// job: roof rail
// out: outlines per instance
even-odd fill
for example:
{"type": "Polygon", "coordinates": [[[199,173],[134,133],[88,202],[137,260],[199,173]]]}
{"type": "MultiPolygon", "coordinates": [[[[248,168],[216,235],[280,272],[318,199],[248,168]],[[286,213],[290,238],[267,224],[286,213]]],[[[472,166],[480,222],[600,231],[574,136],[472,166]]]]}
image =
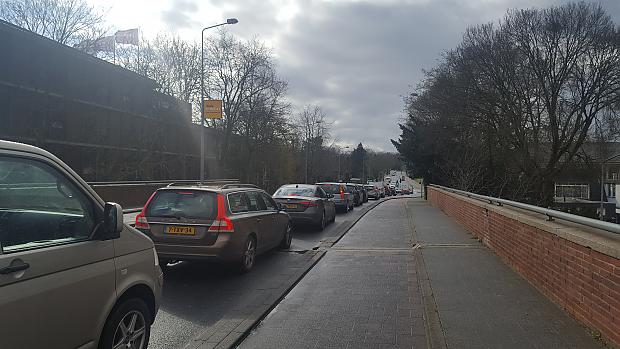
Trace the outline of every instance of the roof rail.
{"type": "Polygon", "coordinates": [[[221,187],[221,189],[225,189],[242,188],[249,188],[260,189],[259,187],[253,184],[249,184],[233,183],[229,183],[231,184],[226,184],[221,187]]]}

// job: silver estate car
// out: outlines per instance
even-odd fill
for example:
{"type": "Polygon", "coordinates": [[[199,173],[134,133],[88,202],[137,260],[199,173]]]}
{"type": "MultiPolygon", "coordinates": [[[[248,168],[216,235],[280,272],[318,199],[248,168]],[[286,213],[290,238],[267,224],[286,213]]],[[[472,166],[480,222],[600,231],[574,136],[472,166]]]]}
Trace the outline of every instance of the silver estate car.
{"type": "Polygon", "coordinates": [[[355,203],[353,194],[350,190],[345,183],[329,182],[325,182],[321,183],[316,183],[328,194],[332,194],[333,196],[332,200],[335,204],[335,208],[343,212],[348,212],[354,209],[355,203]]]}
{"type": "Polygon", "coordinates": [[[163,277],[153,243],[148,237],[123,223],[122,209],[118,204],[104,202],[75,172],[53,155],[37,147],[0,140],[0,347],[5,348],[147,348],[151,326],[158,310],[163,281],[163,277]]]}

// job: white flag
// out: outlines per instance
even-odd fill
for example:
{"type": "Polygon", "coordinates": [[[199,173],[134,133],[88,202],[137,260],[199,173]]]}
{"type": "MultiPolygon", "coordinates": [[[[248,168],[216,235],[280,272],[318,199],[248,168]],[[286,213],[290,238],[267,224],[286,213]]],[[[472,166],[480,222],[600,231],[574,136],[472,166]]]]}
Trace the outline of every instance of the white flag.
{"type": "Polygon", "coordinates": [[[94,41],[93,46],[93,48],[97,51],[115,52],[114,51],[115,47],[114,46],[114,37],[112,36],[106,36],[108,37],[103,37],[98,39],[94,41]]]}
{"type": "Polygon", "coordinates": [[[139,39],[139,32],[138,28],[134,28],[136,29],[122,30],[117,31],[115,35],[116,43],[138,45],[139,39]]]}

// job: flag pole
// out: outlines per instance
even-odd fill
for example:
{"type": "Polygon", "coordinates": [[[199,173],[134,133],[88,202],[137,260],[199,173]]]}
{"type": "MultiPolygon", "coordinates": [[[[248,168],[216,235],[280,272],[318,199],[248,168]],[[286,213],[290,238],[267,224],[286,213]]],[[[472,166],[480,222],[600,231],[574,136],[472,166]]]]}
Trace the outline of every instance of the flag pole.
{"type": "Polygon", "coordinates": [[[140,66],[140,27],[138,27],[138,39],[137,41],[138,55],[137,59],[138,63],[138,72],[141,73],[140,66]]]}

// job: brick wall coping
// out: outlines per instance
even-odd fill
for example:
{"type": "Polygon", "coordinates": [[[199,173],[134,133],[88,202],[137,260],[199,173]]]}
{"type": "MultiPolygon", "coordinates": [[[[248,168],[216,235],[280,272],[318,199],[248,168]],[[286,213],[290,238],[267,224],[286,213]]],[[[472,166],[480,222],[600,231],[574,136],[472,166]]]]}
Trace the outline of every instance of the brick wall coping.
{"type": "Polygon", "coordinates": [[[545,231],[572,242],[615,258],[620,260],[620,235],[584,225],[558,220],[548,221],[546,215],[535,213],[514,207],[501,206],[485,202],[447,191],[440,188],[428,186],[428,190],[435,190],[447,195],[464,201],[522,223],[545,231]]]}

